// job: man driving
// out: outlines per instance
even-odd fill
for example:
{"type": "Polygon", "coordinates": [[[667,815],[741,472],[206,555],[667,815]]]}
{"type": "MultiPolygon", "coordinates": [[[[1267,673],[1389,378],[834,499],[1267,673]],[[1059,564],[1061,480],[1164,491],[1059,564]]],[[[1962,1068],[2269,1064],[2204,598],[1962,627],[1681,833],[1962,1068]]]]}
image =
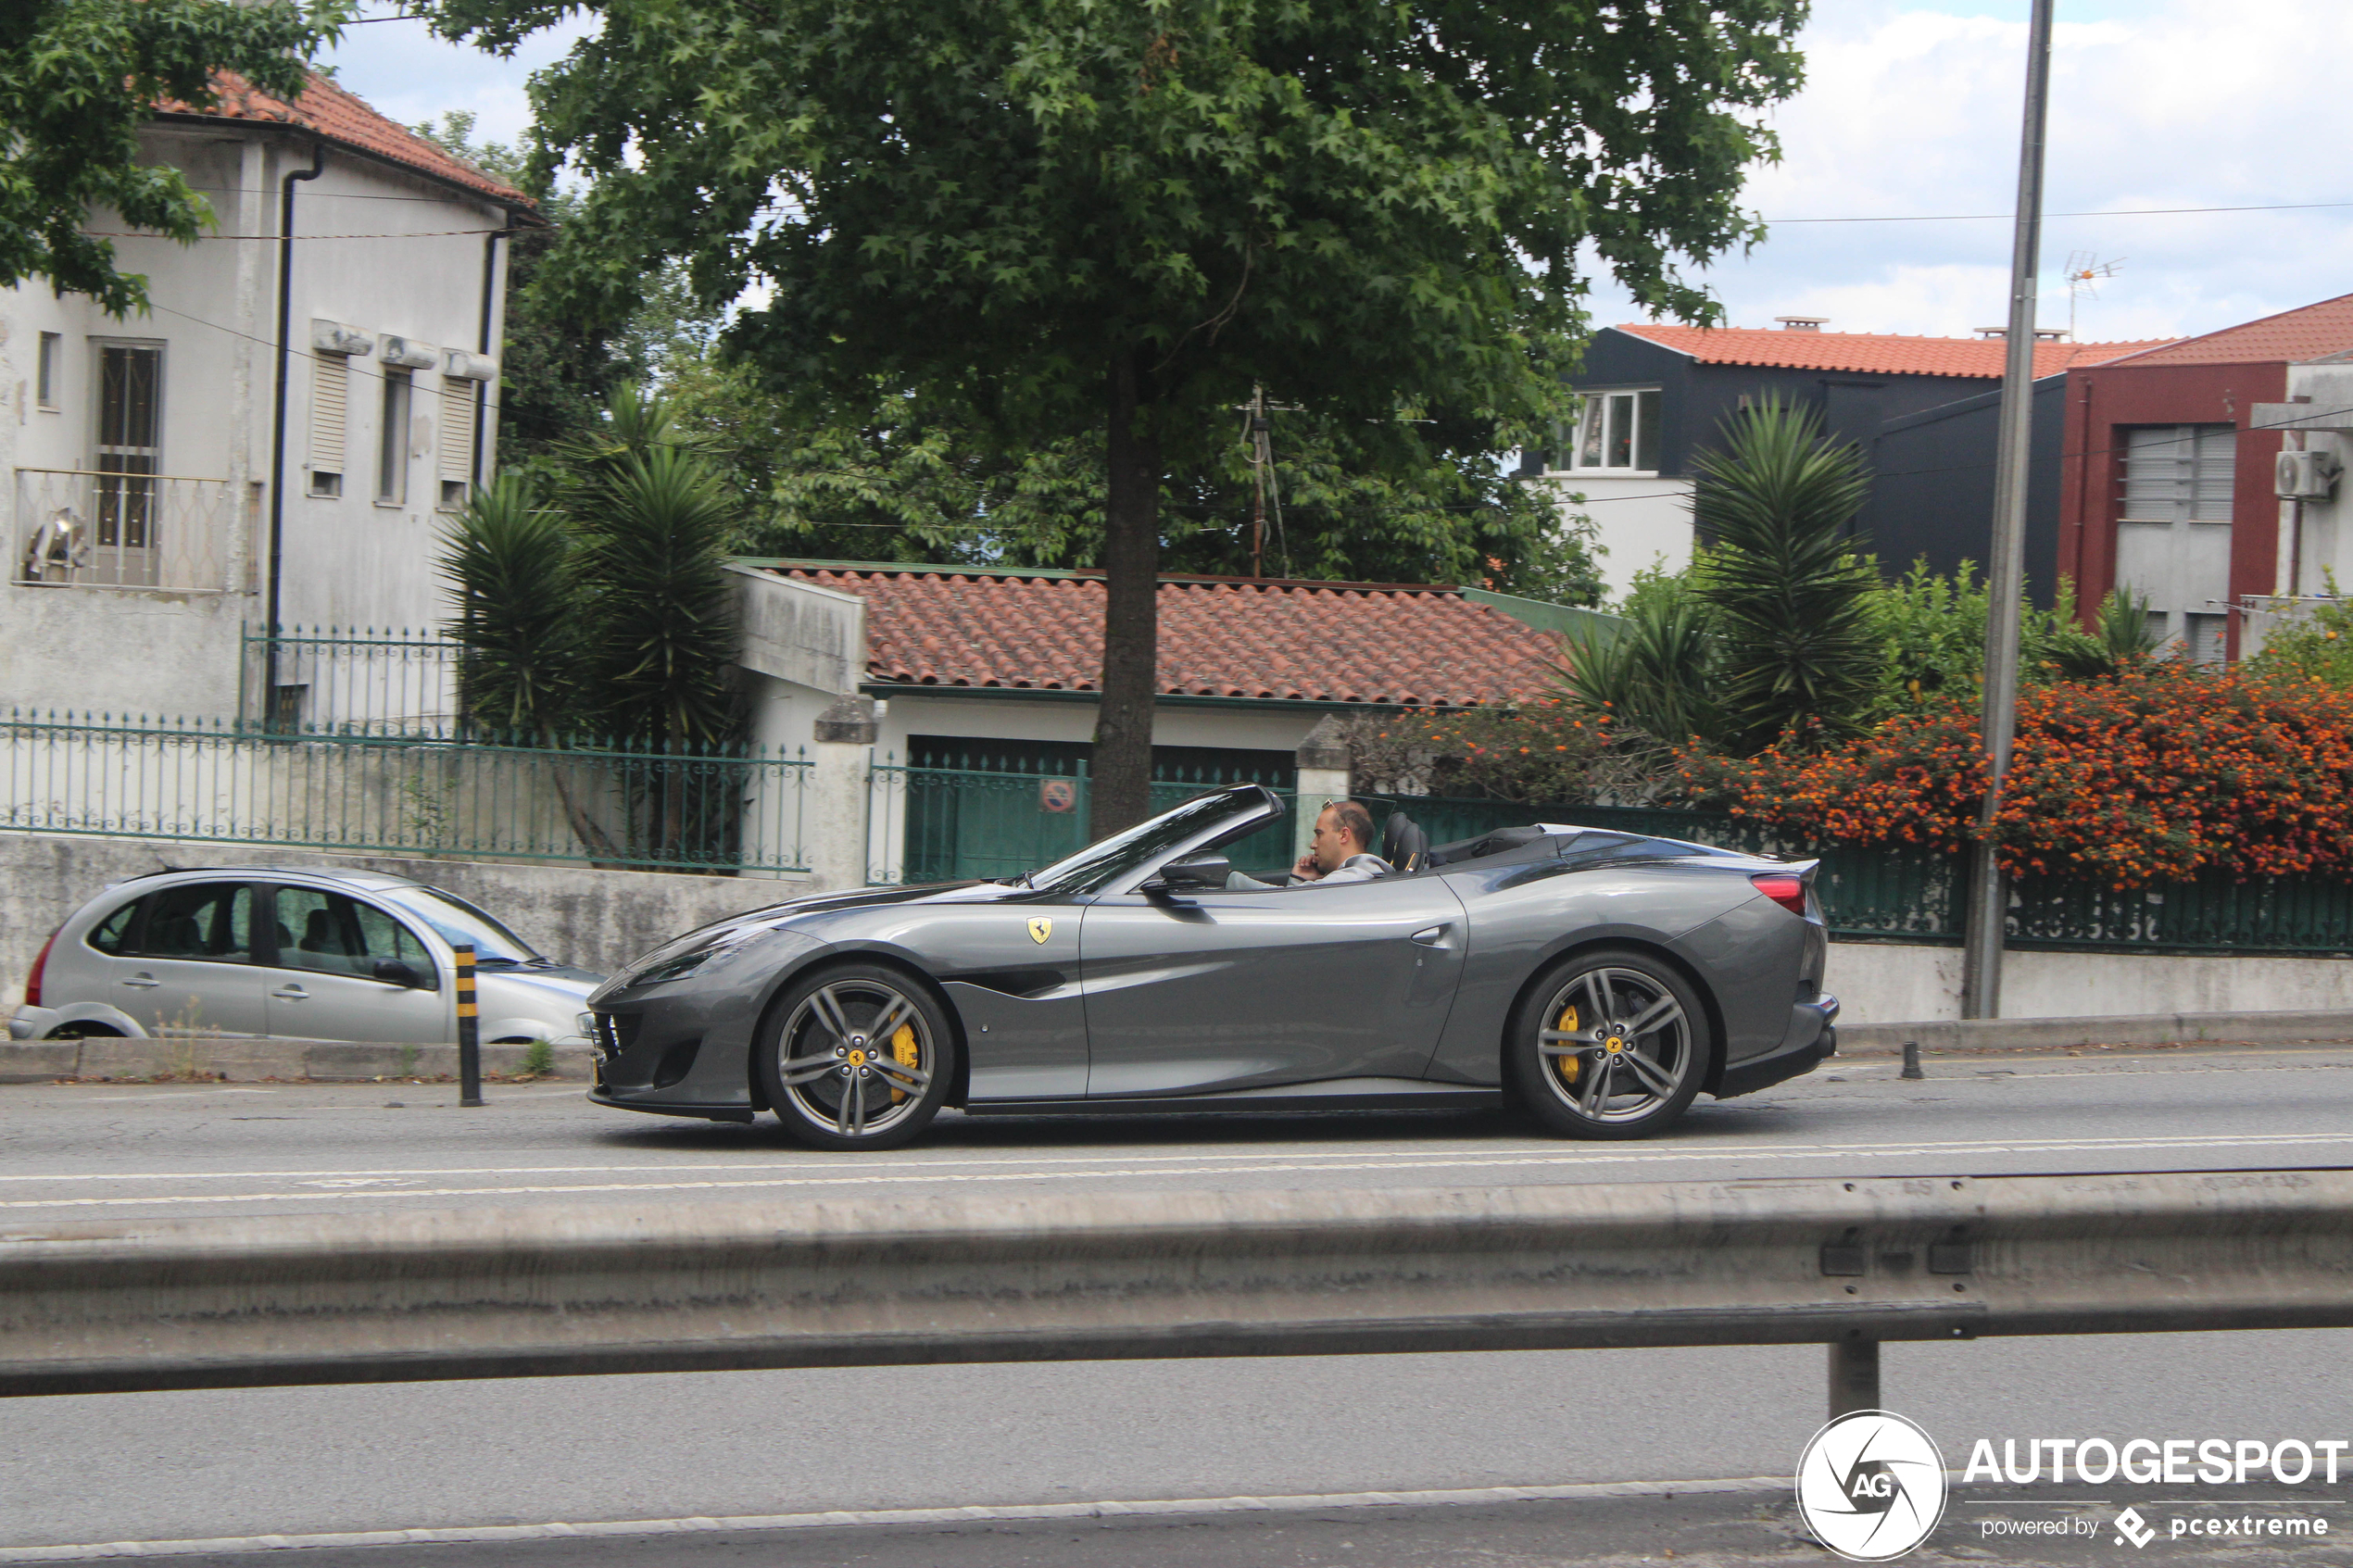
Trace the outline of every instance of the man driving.
{"type": "MultiPolygon", "coordinates": [[[[1302,856],[1292,870],[1293,885],[1308,883],[1329,884],[1366,881],[1395,874],[1390,863],[1368,851],[1374,830],[1370,814],[1363,805],[1349,798],[1327,803],[1317,818],[1308,853],[1302,856]]],[[[1275,886],[1237,872],[1229,874],[1227,888],[1260,888],[1275,886]]]]}

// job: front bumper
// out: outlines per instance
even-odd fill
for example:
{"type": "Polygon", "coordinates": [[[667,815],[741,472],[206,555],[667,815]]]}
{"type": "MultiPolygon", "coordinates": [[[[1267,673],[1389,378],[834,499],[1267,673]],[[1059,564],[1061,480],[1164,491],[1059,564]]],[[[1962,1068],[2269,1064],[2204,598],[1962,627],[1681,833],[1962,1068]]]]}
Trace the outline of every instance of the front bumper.
{"type": "Polygon", "coordinates": [[[1837,998],[1826,995],[1810,1001],[1793,1004],[1792,1025],[1781,1045],[1769,1053],[1726,1066],[1713,1092],[1718,1099],[1746,1094],[1805,1073],[1836,1054],[1834,1022],[1841,1009],[1837,998]]]}

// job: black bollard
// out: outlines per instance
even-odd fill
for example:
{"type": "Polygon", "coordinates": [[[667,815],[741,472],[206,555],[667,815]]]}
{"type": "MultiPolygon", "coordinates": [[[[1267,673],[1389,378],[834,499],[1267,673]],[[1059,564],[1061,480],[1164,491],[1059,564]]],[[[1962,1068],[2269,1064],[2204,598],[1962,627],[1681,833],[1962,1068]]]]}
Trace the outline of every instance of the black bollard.
{"type": "Polygon", "coordinates": [[[1903,1050],[1903,1066],[1899,1077],[1908,1080],[1919,1080],[1924,1078],[1919,1058],[1919,1047],[1918,1042],[1906,1042],[1903,1050]]]}
{"type": "Polygon", "coordinates": [[[475,949],[472,944],[453,944],[461,1107],[481,1107],[484,1103],[482,1096],[478,1011],[476,998],[475,949]]]}

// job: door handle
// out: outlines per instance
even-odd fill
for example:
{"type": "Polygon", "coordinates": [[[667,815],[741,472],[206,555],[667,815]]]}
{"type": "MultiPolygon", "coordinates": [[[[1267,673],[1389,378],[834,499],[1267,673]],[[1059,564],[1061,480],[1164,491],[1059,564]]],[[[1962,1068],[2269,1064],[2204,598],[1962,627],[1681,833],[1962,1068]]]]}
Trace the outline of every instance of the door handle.
{"type": "Polygon", "coordinates": [[[135,988],[154,988],[161,984],[150,974],[144,972],[126,978],[120,982],[123,985],[135,988]]]}
{"type": "Polygon", "coordinates": [[[284,999],[308,999],[308,993],[297,984],[290,984],[274,990],[270,994],[274,997],[284,999]]]}
{"type": "Polygon", "coordinates": [[[1411,940],[1415,943],[1428,947],[1435,947],[1441,944],[1448,929],[1444,923],[1425,928],[1413,934],[1411,940]]]}

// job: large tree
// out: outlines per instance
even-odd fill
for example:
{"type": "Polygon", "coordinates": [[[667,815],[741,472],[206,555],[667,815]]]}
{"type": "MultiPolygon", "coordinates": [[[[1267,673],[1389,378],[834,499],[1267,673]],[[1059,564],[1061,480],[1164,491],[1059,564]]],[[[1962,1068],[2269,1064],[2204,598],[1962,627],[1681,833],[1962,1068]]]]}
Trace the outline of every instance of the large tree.
{"type": "Polygon", "coordinates": [[[83,232],[93,207],[110,208],[123,223],[192,243],[214,221],[211,207],[174,168],[143,162],[137,134],[162,102],[203,109],[214,105],[217,72],[233,71],[253,85],[290,102],[303,90],[308,57],[336,35],[346,8],[341,2],[250,4],[235,0],[7,0],[0,6],[0,287],[40,277],[58,292],[88,295],[117,318],[145,308],[145,278],[117,270],[111,239],[83,232]]]}
{"type": "Polygon", "coordinates": [[[601,24],[534,83],[540,158],[572,160],[595,184],[548,270],[579,309],[610,317],[666,258],[681,258],[706,300],[761,291],[732,329],[737,343],[779,383],[851,389],[872,380],[951,393],[1019,442],[1042,443],[1095,422],[1105,436],[1107,615],[1093,800],[1098,835],[1142,816],[1148,798],[1163,478],[1227,439],[1229,410],[1253,385],[1361,431],[1369,459],[1414,458],[1406,407],[1532,431],[1559,413],[1559,370],[1574,358],[1584,246],[1646,307],[1700,320],[1716,313],[1674,258],[1712,257],[1755,232],[1733,205],[1745,165],[1771,149],[1759,114],[1797,84],[1799,0],[438,0],[438,25],[497,49],[585,7],[601,24]]]}

